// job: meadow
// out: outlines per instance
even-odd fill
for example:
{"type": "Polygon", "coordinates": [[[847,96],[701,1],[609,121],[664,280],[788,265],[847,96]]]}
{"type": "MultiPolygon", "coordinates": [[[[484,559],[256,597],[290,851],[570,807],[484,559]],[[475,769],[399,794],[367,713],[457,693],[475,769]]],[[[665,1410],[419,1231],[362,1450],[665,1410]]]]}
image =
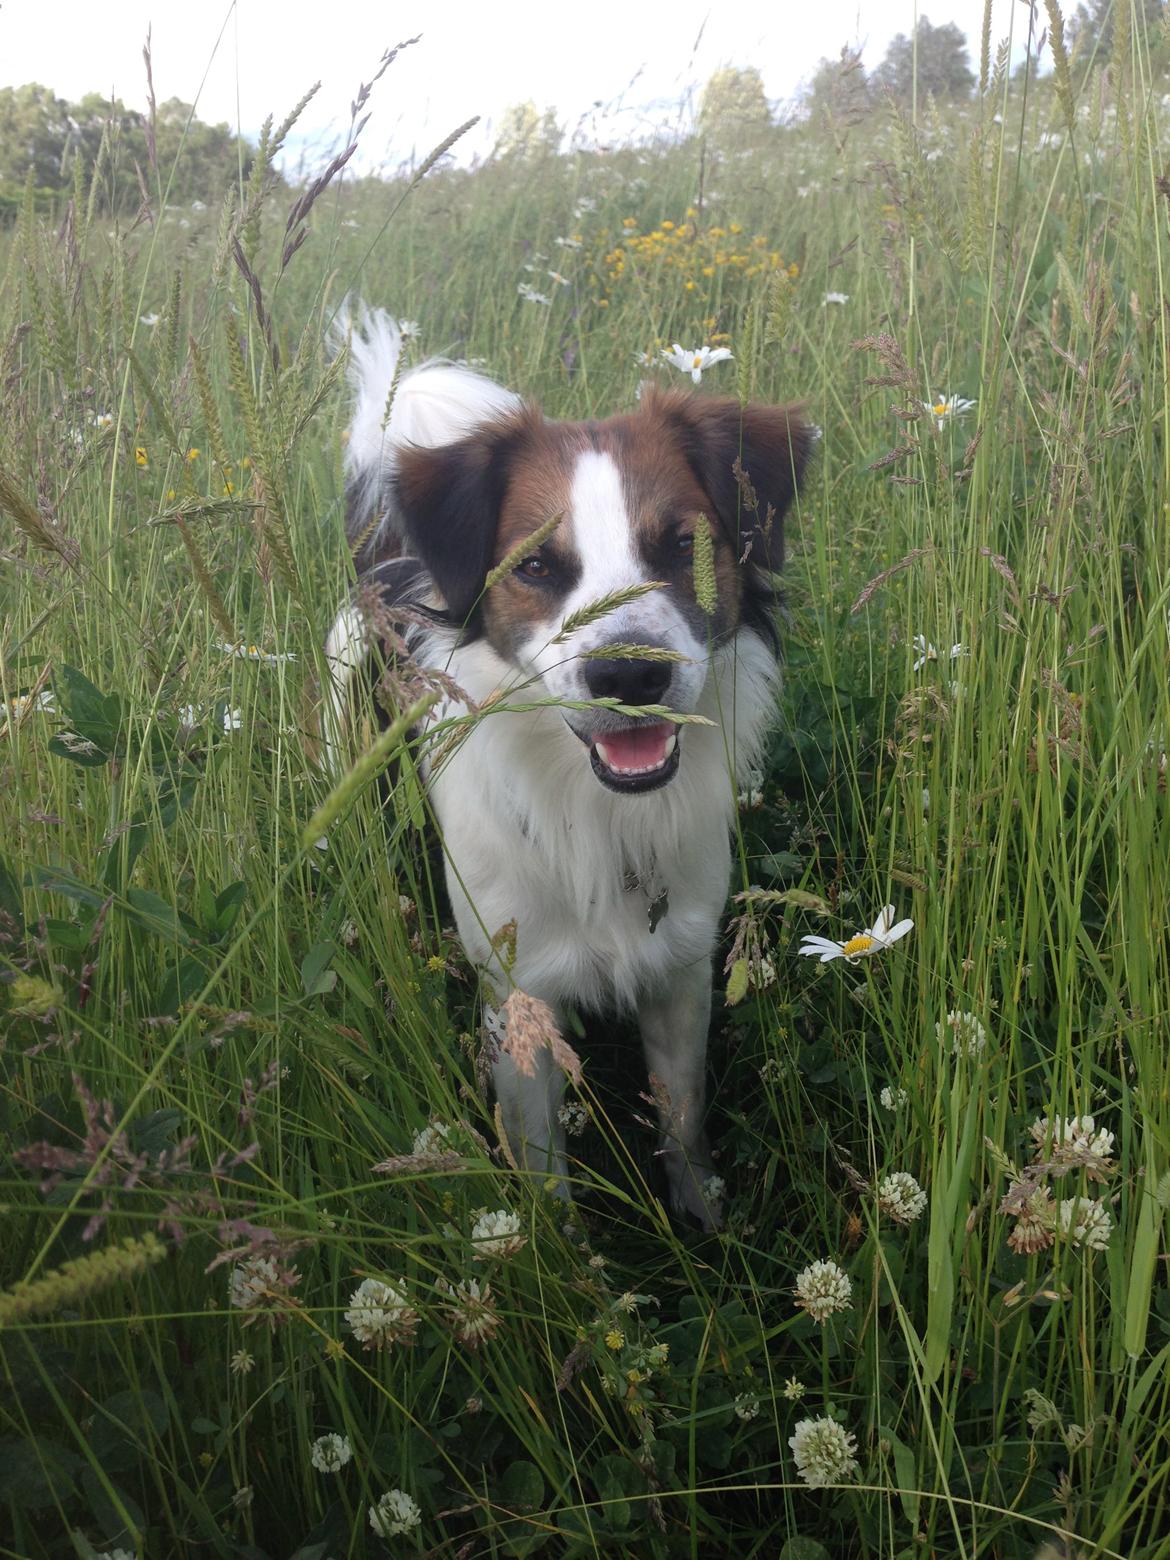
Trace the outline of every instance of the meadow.
{"type": "Polygon", "coordinates": [[[1170,1555],[1170,1084],[1170,803],[1170,535],[1165,41],[1119,24],[1107,66],[1012,74],[991,38],[971,101],[824,114],[761,131],[596,150],[520,145],[471,170],[446,162],[386,182],[338,173],[298,214],[261,159],[234,189],[174,208],[165,165],[147,170],[140,218],[105,210],[101,167],[53,211],[27,206],[0,234],[0,1126],[0,1555],[14,1557],[581,1555],[1149,1560],[1170,1555]],[[342,533],[344,362],[326,350],[329,323],[349,290],[417,324],[409,352],[467,358],[565,418],[629,408],[642,380],[688,384],[661,349],[729,346],[695,392],[805,402],[824,436],[788,529],[784,684],[767,771],[745,782],[711,1046],[712,1127],[728,1217],[712,1237],[674,1226],[663,1208],[636,1038],[627,1023],[585,1016],[572,1114],[573,1206],[515,1173],[485,1083],[475,980],[445,920],[438,852],[408,742],[334,787],[307,738],[325,631],[353,575],[342,533]],[[890,904],[915,927],[894,946],[855,963],[797,958],[801,936],[850,939],[890,904]]]}

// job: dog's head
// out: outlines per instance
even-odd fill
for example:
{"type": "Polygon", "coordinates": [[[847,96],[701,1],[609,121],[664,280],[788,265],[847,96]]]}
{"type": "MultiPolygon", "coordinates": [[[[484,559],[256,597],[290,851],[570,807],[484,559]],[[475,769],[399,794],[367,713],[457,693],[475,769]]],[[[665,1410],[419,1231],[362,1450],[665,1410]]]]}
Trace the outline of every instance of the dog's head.
{"type": "MultiPolygon", "coordinates": [[[[486,423],[468,437],[438,448],[403,448],[398,455],[396,495],[407,537],[465,637],[485,636],[499,656],[563,701],[613,699],[626,706],[661,705],[680,713],[694,712],[706,679],[711,651],[746,625],[771,635],[774,577],[783,559],[783,520],[807,460],[814,434],[798,410],[651,390],[635,413],[589,423],[550,423],[532,408],[486,423]],[[695,598],[695,530],[705,522],[713,543],[714,611],[695,598]],[[560,516],[550,535],[527,551],[522,543],[560,516]],[[514,565],[485,589],[488,577],[519,548],[514,565]]],[[[651,716],[635,717],[604,709],[564,709],[564,720],[586,748],[599,781],[616,792],[642,792],[669,782],[679,767],[678,727],[651,716]]]]}

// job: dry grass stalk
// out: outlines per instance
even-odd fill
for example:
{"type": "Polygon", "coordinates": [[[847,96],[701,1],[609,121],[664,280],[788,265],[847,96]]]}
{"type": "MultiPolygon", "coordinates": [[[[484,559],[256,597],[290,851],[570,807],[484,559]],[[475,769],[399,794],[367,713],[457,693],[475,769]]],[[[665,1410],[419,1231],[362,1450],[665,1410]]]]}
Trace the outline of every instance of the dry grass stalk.
{"type": "Polygon", "coordinates": [[[503,1048],[526,1078],[536,1076],[538,1054],[543,1050],[548,1050],[557,1064],[580,1086],[582,1079],[581,1059],[559,1032],[551,1006],[541,1000],[515,987],[505,1001],[502,1009],[505,1025],[503,1048]]]}

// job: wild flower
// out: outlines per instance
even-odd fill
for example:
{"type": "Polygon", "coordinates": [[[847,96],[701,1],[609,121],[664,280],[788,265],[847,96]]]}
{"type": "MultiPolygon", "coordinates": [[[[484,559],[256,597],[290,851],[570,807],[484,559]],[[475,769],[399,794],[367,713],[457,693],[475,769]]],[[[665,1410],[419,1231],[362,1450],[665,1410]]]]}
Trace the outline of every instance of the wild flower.
{"type": "Polygon", "coordinates": [[[809,1487],[824,1487],[842,1483],[858,1471],[859,1466],[854,1456],[857,1447],[856,1438],[834,1419],[825,1416],[816,1419],[808,1418],[797,1423],[794,1434],[789,1439],[798,1475],[809,1487]]]}
{"type": "Polygon", "coordinates": [[[712,1174],[703,1179],[702,1192],[705,1199],[709,1204],[715,1204],[722,1200],[726,1192],[726,1182],[721,1176],[712,1174]]]}
{"type": "Polygon", "coordinates": [[[907,1090],[899,1086],[886,1085],[880,1091],[879,1100],[882,1107],[889,1111],[895,1111],[909,1102],[909,1094],[907,1090]]]}
{"type": "Polygon", "coordinates": [[[877,1191],[879,1206],[895,1222],[908,1224],[918,1219],[927,1207],[928,1197],[915,1178],[907,1172],[897,1171],[885,1177],[879,1185],[877,1191]]]}
{"type": "Polygon", "coordinates": [[[250,1374],[255,1365],[255,1358],[248,1350],[240,1349],[233,1353],[229,1361],[229,1367],[233,1374],[240,1375],[250,1374]]]}
{"type": "Polygon", "coordinates": [[[722,347],[713,349],[704,346],[691,350],[685,350],[676,342],[671,349],[661,349],[661,355],[665,361],[683,372],[689,373],[694,384],[700,384],[704,371],[719,362],[732,359],[733,355],[729,349],[722,347]]]}
{"type": "Polygon", "coordinates": [[[977,401],[962,398],[954,394],[947,396],[936,394],[931,401],[922,401],[919,405],[934,419],[937,431],[942,432],[949,422],[964,414],[977,405],[977,401]]]}
{"type": "Polygon", "coordinates": [[[548,270],[546,274],[555,284],[565,287],[571,286],[571,280],[556,270],[548,270]]]}
{"type": "Polygon", "coordinates": [[[822,1324],[833,1314],[851,1306],[852,1286],[850,1279],[835,1261],[818,1259],[800,1272],[795,1283],[795,1305],[806,1310],[814,1322],[822,1324]]]}
{"type": "Polygon", "coordinates": [[[611,1328],[606,1332],[604,1340],[607,1348],[613,1352],[620,1351],[626,1344],[626,1335],[620,1328],[611,1328]]]}
{"type": "Polygon", "coordinates": [[[1112,1216],[1105,1201],[1082,1197],[1063,1200],[1059,1205],[1058,1218],[1058,1227],[1061,1234],[1071,1239],[1074,1245],[1087,1247],[1092,1250],[1104,1250],[1108,1247],[1113,1227],[1112,1216]]]}
{"type": "Polygon", "coordinates": [[[392,1489],[381,1496],[377,1502],[369,1507],[369,1526],[378,1537],[386,1538],[407,1533],[421,1525],[421,1511],[416,1502],[406,1493],[398,1489],[392,1489]]]}
{"type": "Polygon", "coordinates": [[[5,733],[10,725],[20,723],[29,715],[37,712],[48,713],[55,713],[56,707],[54,696],[50,691],[44,690],[34,695],[17,695],[7,701],[0,701],[0,734],[5,733]]]}
{"type": "Polygon", "coordinates": [[[398,320],[398,327],[401,337],[405,341],[417,339],[421,334],[421,326],[418,321],[406,318],[398,320]]]}
{"type": "Polygon", "coordinates": [[[471,1240],[475,1249],[473,1253],[475,1260],[484,1260],[489,1257],[509,1257],[520,1251],[528,1239],[520,1233],[520,1220],[518,1215],[506,1209],[501,1209],[493,1212],[482,1211],[477,1217],[471,1231],[471,1240]]]}
{"type": "Polygon", "coordinates": [[[1030,1132],[1035,1148],[1034,1158],[1038,1161],[1047,1160],[1061,1170],[1081,1167],[1089,1180],[1103,1182],[1111,1174],[1115,1134],[1097,1127],[1093,1115],[1058,1117],[1050,1124],[1048,1117],[1040,1117],[1033,1122],[1030,1132]]]}
{"type": "Polygon", "coordinates": [[[802,955],[817,956],[822,964],[843,957],[851,964],[878,953],[903,937],[913,929],[914,922],[908,918],[894,923],[895,911],[893,905],[886,905],[872,927],[842,942],[812,935],[803,935],[798,953],[802,955]]]}
{"type": "Polygon", "coordinates": [[[250,1325],[261,1318],[257,1313],[269,1313],[263,1318],[271,1326],[276,1326],[277,1312],[300,1277],[296,1269],[287,1266],[275,1256],[252,1253],[243,1257],[233,1265],[228,1280],[228,1299],[231,1306],[254,1313],[246,1319],[244,1325],[250,1325]]]}
{"type": "Polygon", "coordinates": [[[337,1433],[326,1433],[310,1444],[310,1459],[313,1467],[323,1473],[337,1473],[352,1459],[352,1450],[348,1437],[337,1433]]]}
{"type": "Polygon", "coordinates": [[[977,1016],[971,1012],[952,1010],[947,1013],[945,1020],[936,1024],[936,1036],[940,1044],[945,1045],[950,1038],[952,1056],[977,1059],[987,1047],[987,1031],[977,1016]]]}
{"type": "Polygon", "coordinates": [[[148,327],[153,327],[157,325],[161,317],[158,313],[149,313],[139,317],[139,322],[148,327]]]}
{"type": "Polygon", "coordinates": [[[1000,1205],[1000,1211],[1013,1215],[1016,1221],[1007,1238],[1008,1247],[1020,1255],[1032,1255],[1053,1245],[1055,1236],[1056,1214],[1049,1187],[1016,1182],[1011,1184],[1000,1205]]]}
{"type": "MultiPolygon", "coordinates": [[[[920,670],[929,662],[937,662],[939,658],[939,653],[935,646],[931,643],[921,634],[915,634],[912,643],[918,654],[912,665],[912,670],[916,672],[920,670]]],[[[968,654],[967,648],[963,644],[956,643],[951,646],[948,659],[954,660],[968,654]]]]}
{"type": "Polygon", "coordinates": [[[789,1402],[798,1402],[804,1395],[806,1389],[796,1376],[792,1376],[786,1380],[780,1394],[789,1402]]]}
{"type": "Polygon", "coordinates": [[[517,289],[519,296],[525,300],[550,307],[552,301],[550,297],[538,291],[529,284],[525,283],[519,283],[517,289]]]}
{"type": "Polygon", "coordinates": [[[356,1339],[367,1349],[379,1350],[388,1345],[411,1342],[419,1320],[418,1312],[410,1305],[404,1285],[366,1277],[352,1294],[344,1319],[356,1339]]]}
{"type": "Polygon", "coordinates": [[[411,1150],[411,1157],[422,1157],[441,1153],[450,1147],[451,1127],[440,1120],[434,1119],[425,1127],[414,1134],[411,1150]]]}
{"type": "Polygon", "coordinates": [[[584,1106],[578,1101],[571,1101],[559,1106],[557,1113],[558,1122],[570,1136],[578,1136],[585,1132],[588,1125],[588,1114],[584,1106]]]}
{"type": "Polygon", "coordinates": [[[758,1417],[760,1410],[760,1402],[757,1394],[750,1392],[736,1394],[732,1407],[737,1418],[744,1422],[749,1422],[758,1417]]]}
{"type": "Polygon", "coordinates": [[[822,306],[837,305],[841,306],[846,305],[849,301],[849,295],[835,291],[830,291],[825,293],[822,302],[822,306]]]}
{"type": "Polygon", "coordinates": [[[217,647],[231,657],[255,661],[265,664],[274,664],[295,660],[296,656],[292,653],[265,653],[258,646],[241,642],[234,644],[221,642],[217,647]]]}
{"type": "MultiPolygon", "coordinates": [[[[180,707],[178,714],[179,725],[184,728],[193,729],[199,726],[206,717],[206,706],[193,704],[180,707]]],[[[241,729],[243,724],[242,712],[239,708],[233,709],[224,707],[221,719],[223,730],[227,733],[241,729]]]]}
{"type": "Polygon", "coordinates": [[[453,1287],[440,1278],[435,1285],[448,1302],[441,1309],[459,1342],[473,1350],[492,1340],[502,1325],[493,1301],[490,1286],[475,1279],[462,1280],[453,1287]]]}

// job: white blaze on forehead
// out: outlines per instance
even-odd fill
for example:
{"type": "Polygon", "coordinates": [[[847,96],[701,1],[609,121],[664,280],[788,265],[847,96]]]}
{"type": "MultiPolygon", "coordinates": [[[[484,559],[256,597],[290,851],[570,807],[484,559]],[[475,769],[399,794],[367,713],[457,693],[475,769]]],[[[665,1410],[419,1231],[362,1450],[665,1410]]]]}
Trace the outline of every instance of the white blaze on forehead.
{"type": "Polygon", "coordinates": [[[649,577],[635,547],[632,522],[626,503],[619,467],[610,454],[589,450],[577,458],[570,487],[569,510],[573,543],[581,564],[581,578],[567,606],[566,611],[649,577]]]}

